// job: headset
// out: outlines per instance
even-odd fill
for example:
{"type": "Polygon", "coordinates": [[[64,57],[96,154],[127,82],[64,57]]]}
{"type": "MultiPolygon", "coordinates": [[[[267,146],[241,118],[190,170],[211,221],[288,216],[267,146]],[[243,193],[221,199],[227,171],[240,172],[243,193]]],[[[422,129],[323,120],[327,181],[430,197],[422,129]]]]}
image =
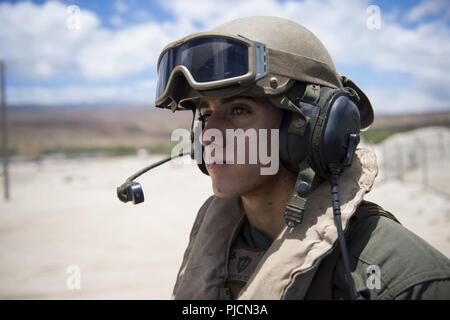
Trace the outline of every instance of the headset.
{"type": "Polygon", "coordinates": [[[351,165],[354,153],[359,142],[359,133],[361,129],[361,113],[357,105],[358,98],[356,92],[352,92],[349,88],[341,89],[334,89],[301,83],[296,83],[286,94],[288,102],[295,111],[293,112],[285,111],[283,117],[280,130],[280,159],[285,167],[294,172],[299,172],[304,166],[309,165],[321,179],[328,179],[331,173],[330,166],[339,170],[351,165]]]}

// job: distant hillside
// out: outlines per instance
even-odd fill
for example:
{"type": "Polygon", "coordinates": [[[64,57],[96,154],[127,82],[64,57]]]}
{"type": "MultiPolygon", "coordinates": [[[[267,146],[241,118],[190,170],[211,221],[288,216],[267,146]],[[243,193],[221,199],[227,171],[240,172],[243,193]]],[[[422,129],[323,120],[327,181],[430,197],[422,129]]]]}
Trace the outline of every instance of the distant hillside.
{"type": "Polygon", "coordinates": [[[450,126],[450,111],[446,112],[438,112],[422,114],[388,115],[376,115],[374,123],[371,128],[377,130],[395,128],[413,129],[415,128],[427,126],[450,126]]]}
{"type": "Polygon", "coordinates": [[[130,153],[139,148],[147,148],[158,152],[164,150],[165,146],[170,145],[171,132],[176,128],[189,128],[192,115],[192,112],[179,112],[173,113],[168,110],[161,110],[153,108],[69,108],[40,108],[10,108],[8,115],[10,127],[10,146],[14,154],[35,157],[43,154],[56,153],[72,153],[105,151],[109,153],[130,153]]]}
{"type": "MultiPolygon", "coordinates": [[[[172,131],[177,128],[189,128],[192,115],[191,111],[175,112],[148,107],[92,107],[88,106],[78,107],[42,107],[24,106],[9,108],[8,116],[10,128],[10,147],[14,155],[33,157],[54,153],[72,154],[101,152],[112,155],[129,154],[133,153],[140,148],[145,148],[154,152],[168,152],[173,144],[170,140],[172,131]]],[[[363,135],[375,144],[396,132],[426,126],[450,126],[450,112],[413,115],[377,116],[374,125],[363,135]]]]}
{"type": "Polygon", "coordinates": [[[437,126],[450,127],[450,111],[448,112],[437,112],[422,114],[387,115],[376,115],[373,125],[367,131],[362,134],[363,139],[374,144],[381,142],[395,133],[407,131],[423,127],[437,126]]]}

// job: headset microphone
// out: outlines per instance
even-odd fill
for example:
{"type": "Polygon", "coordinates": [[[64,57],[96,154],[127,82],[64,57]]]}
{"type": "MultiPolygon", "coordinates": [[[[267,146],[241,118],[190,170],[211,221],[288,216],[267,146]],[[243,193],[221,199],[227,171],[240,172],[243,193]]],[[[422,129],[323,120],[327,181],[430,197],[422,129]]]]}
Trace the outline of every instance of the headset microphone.
{"type": "Polygon", "coordinates": [[[191,152],[185,153],[180,152],[180,154],[171,156],[154,163],[149,166],[142,169],[131,176],[124,182],[121,186],[117,187],[117,197],[123,202],[127,202],[132,201],[134,205],[144,202],[144,195],[142,187],[139,183],[134,181],[137,178],[148,171],[161,165],[176,158],[181,157],[187,155],[191,155],[191,152]]]}

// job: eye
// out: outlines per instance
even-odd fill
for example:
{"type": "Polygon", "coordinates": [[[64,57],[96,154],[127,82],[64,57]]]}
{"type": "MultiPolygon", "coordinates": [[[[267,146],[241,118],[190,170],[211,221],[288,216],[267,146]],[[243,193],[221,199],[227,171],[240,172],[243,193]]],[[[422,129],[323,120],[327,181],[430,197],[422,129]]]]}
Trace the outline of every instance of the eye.
{"type": "Polygon", "coordinates": [[[247,114],[250,112],[249,110],[241,105],[235,105],[237,106],[233,106],[231,112],[232,115],[238,115],[236,116],[247,114]]]}

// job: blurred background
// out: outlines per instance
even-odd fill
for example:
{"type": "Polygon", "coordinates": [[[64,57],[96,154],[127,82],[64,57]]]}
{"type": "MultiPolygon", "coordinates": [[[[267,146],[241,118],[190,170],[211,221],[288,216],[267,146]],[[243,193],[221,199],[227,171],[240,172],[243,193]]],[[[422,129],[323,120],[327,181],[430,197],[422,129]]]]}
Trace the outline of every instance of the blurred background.
{"type": "Polygon", "coordinates": [[[400,222],[450,258],[450,58],[450,5],[449,1],[370,1],[216,0],[132,1],[0,1],[0,59],[4,64],[2,128],[3,155],[9,154],[9,162],[2,167],[0,209],[0,298],[168,299],[171,293],[193,221],[201,204],[212,193],[209,179],[192,164],[169,163],[138,179],[144,187],[146,202],[137,206],[122,203],[116,198],[115,189],[131,174],[168,153],[175,142],[171,142],[171,133],[175,128],[189,128],[191,113],[157,110],[153,105],[156,82],[156,62],[161,49],[169,42],[193,32],[205,31],[234,18],[255,15],[274,15],[297,21],[315,33],[329,50],[339,73],[353,79],[370,97],[375,111],[375,123],[364,135],[362,145],[376,152],[380,168],[374,189],[366,196],[397,216],[400,222]]]}

